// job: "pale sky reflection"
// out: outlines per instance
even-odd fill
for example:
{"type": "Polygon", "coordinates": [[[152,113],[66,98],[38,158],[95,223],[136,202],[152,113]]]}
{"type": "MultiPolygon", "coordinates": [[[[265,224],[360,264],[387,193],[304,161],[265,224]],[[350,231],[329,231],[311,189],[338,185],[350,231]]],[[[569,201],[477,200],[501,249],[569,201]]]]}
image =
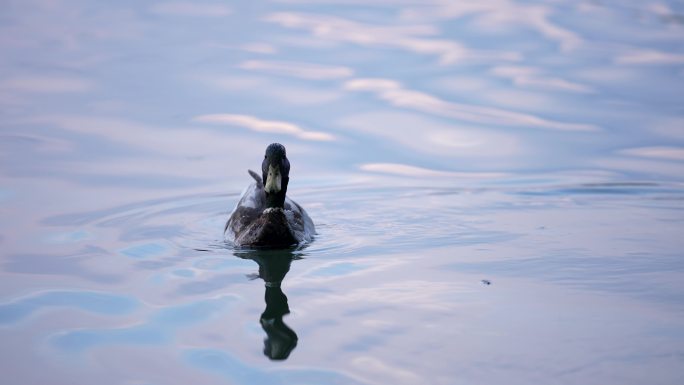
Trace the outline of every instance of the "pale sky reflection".
{"type": "Polygon", "coordinates": [[[231,114],[213,114],[209,115],[196,116],[193,120],[197,122],[204,123],[221,124],[239,126],[244,127],[257,132],[275,133],[291,135],[301,139],[317,141],[331,141],[335,139],[333,135],[323,132],[306,130],[292,123],[280,121],[265,120],[251,116],[231,114]]]}
{"type": "Polygon", "coordinates": [[[684,161],[684,147],[670,147],[663,146],[659,147],[644,147],[627,149],[620,151],[622,154],[642,157],[653,158],[660,158],[664,159],[684,161]]]}
{"type": "Polygon", "coordinates": [[[447,177],[470,178],[500,178],[505,176],[505,174],[499,173],[463,173],[448,171],[443,171],[402,164],[384,163],[371,163],[367,164],[362,164],[359,168],[364,171],[384,173],[395,175],[413,177],[447,177]]]}
{"type": "MultiPolygon", "coordinates": [[[[267,100],[272,103],[285,104],[300,106],[305,106],[327,104],[332,103],[343,96],[342,90],[319,87],[314,85],[294,84],[280,81],[276,78],[271,78],[264,76],[257,76],[243,75],[241,76],[219,76],[208,78],[201,78],[201,83],[206,85],[210,88],[216,89],[224,93],[237,94],[250,96],[260,101],[267,100]],[[258,93],[254,92],[259,89],[258,93]]],[[[280,75],[285,75],[285,72],[280,72],[280,75]]],[[[288,72],[287,75],[292,76],[292,73],[288,72]]]]}
{"type": "Polygon", "coordinates": [[[231,14],[233,10],[229,7],[220,3],[210,3],[183,1],[165,1],[163,2],[159,2],[150,7],[151,11],[158,14],[180,16],[221,18],[231,14]]]}
{"type": "Polygon", "coordinates": [[[347,67],[335,66],[325,66],[299,62],[289,62],[269,61],[251,60],[240,63],[239,67],[243,69],[261,71],[277,75],[281,74],[296,77],[315,80],[336,79],[349,77],[353,75],[353,70],[347,67]]]}
{"type": "Polygon", "coordinates": [[[379,110],[379,111],[361,114],[352,114],[342,119],[339,123],[342,127],[379,138],[383,141],[399,148],[407,149],[414,153],[429,154],[446,158],[479,159],[481,163],[497,159],[508,158],[518,155],[525,151],[517,137],[513,134],[492,130],[478,129],[466,126],[446,124],[439,120],[413,113],[379,110]],[[415,135],[418,130],[421,135],[415,135]]]}
{"type": "Polygon", "coordinates": [[[484,2],[480,1],[465,1],[453,2],[441,0],[427,2],[427,6],[418,7],[405,9],[402,13],[403,18],[410,20],[418,20],[422,21],[459,19],[468,16],[475,16],[474,25],[483,30],[497,30],[504,31],[513,26],[522,26],[536,31],[544,37],[558,42],[562,50],[567,51],[572,50],[582,43],[582,39],[575,33],[549,21],[550,16],[554,14],[553,8],[547,6],[522,4],[505,0],[497,0],[484,2]]]}
{"type": "MultiPolygon", "coordinates": [[[[194,117],[222,113],[254,119],[232,119],[232,125],[263,133],[277,133],[306,142],[324,142],[342,138],[351,118],[393,111],[433,117],[455,130],[435,126],[404,128],[393,142],[410,150],[435,145],[435,155],[410,153],[410,157],[389,156],[372,162],[454,169],[448,159],[457,156],[483,158],[480,154],[510,155],[513,169],[535,159],[547,167],[578,167],[588,156],[604,159],[622,149],[681,145],[667,142],[663,135],[680,141],[677,124],[664,128],[659,122],[682,120],[676,101],[682,99],[684,54],[680,49],[683,24],[677,22],[680,11],[675,4],[613,5],[589,3],[527,3],[505,0],[449,2],[444,0],[375,2],[360,13],[350,11],[367,3],[354,0],[278,1],[278,9],[250,7],[240,3],[171,1],[137,7],[124,3],[87,8],[78,2],[66,7],[58,1],[16,3],[7,9],[8,23],[0,27],[0,42],[10,60],[0,81],[0,103],[9,118],[22,118],[29,114],[63,114],[64,106],[86,106],[69,112],[98,119],[115,119],[167,127],[171,109],[176,116],[172,126],[181,128],[194,117]],[[539,141],[545,141],[544,149],[556,146],[561,153],[568,151],[564,143],[583,142],[585,133],[598,134],[574,161],[565,155],[554,162],[541,158],[539,141]],[[530,128],[564,132],[550,140],[526,130],[530,128]],[[191,34],[184,36],[168,26],[182,22],[191,34]],[[470,130],[482,130],[482,135],[463,135],[463,123],[470,130]],[[20,65],[21,57],[31,57],[35,65],[20,65]],[[66,95],[57,104],[47,100],[58,95],[66,95]],[[141,62],[136,69],[124,63],[141,62]],[[391,6],[395,13],[380,12],[391,6]],[[362,93],[376,98],[364,99],[362,93]]],[[[393,124],[379,125],[366,132],[358,123],[351,141],[370,157],[379,150],[370,140],[378,135],[393,140],[393,124]]],[[[339,164],[349,170],[355,169],[358,161],[350,158],[339,164]]]]}
{"type": "Polygon", "coordinates": [[[450,102],[423,92],[406,89],[398,82],[386,79],[354,79],[345,83],[345,89],[352,91],[364,91],[374,93],[381,99],[395,106],[406,108],[467,122],[485,125],[510,126],[528,126],[546,129],[566,131],[595,131],[601,129],[595,125],[579,123],[568,123],[555,121],[528,114],[495,108],[450,102]]]}
{"type": "Polygon", "coordinates": [[[85,79],[74,77],[52,76],[26,76],[9,78],[0,81],[0,92],[5,91],[15,93],[59,94],[68,93],[83,93],[91,91],[94,86],[92,82],[85,79]]]}
{"type": "Polygon", "coordinates": [[[684,54],[678,54],[653,50],[646,50],[632,49],[618,56],[615,60],[617,64],[652,65],[683,64],[684,64],[684,54]]]}
{"type": "Polygon", "coordinates": [[[531,67],[500,66],[492,68],[492,75],[509,79],[517,86],[537,88],[584,93],[592,93],[596,91],[586,85],[569,81],[561,78],[540,75],[538,69],[531,67]]]}
{"type": "Polygon", "coordinates": [[[520,58],[516,53],[504,51],[499,52],[469,49],[464,45],[451,39],[445,39],[429,38],[428,36],[438,35],[437,29],[428,24],[423,24],[388,26],[366,24],[346,19],[320,14],[282,13],[274,13],[265,18],[266,21],[276,23],[284,27],[308,30],[315,37],[334,41],[349,42],[365,46],[373,46],[397,48],[414,53],[438,56],[440,65],[448,65],[455,64],[464,60],[496,60],[515,61],[520,58]]]}

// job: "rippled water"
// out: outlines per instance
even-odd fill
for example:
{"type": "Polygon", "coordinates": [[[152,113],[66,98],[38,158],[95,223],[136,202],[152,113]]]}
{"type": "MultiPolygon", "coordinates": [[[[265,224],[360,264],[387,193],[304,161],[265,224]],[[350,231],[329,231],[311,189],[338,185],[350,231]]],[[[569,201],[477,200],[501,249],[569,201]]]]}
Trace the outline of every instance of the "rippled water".
{"type": "Polygon", "coordinates": [[[2,384],[645,384],[680,384],[684,376],[684,152],[684,9],[679,2],[629,2],[415,1],[293,0],[245,2],[104,2],[31,0],[0,3],[0,327],[2,384]],[[292,168],[288,193],[313,217],[318,234],[312,243],[288,250],[237,250],[223,240],[222,229],[243,188],[251,181],[246,168],[258,169],[266,146],[275,140],[286,145],[292,168]]]}

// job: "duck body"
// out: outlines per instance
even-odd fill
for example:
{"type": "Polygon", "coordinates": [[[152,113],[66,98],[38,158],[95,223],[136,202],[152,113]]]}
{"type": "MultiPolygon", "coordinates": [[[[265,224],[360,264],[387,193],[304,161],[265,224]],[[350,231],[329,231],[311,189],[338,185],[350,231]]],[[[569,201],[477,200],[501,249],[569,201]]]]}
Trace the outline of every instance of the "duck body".
{"type": "MultiPolygon", "coordinates": [[[[284,154],[284,147],[273,143],[267,150],[267,154],[262,165],[263,176],[259,176],[256,172],[249,170],[250,175],[255,179],[255,183],[250,184],[243,193],[227,222],[224,231],[225,238],[236,246],[245,247],[259,247],[276,248],[285,247],[312,240],[315,233],[315,225],[304,209],[297,203],[285,196],[288,180],[289,164],[284,154]],[[282,156],[285,162],[280,162],[280,166],[273,166],[273,158],[278,156],[269,157],[269,150],[275,145],[282,147],[282,156]]],[[[276,159],[276,164],[281,160],[276,159]]]]}

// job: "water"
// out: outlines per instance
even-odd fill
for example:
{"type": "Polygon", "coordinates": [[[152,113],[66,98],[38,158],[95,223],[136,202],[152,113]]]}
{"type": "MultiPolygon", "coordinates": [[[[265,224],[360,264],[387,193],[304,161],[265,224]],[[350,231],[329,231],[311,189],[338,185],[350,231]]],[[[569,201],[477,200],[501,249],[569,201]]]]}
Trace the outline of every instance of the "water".
{"type": "Polygon", "coordinates": [[[487,2],[296,0],[267,2],[4,1],[0,7],[0,359],[3,384],[502,384],[680,384],[684,376],[684,115],[684,9],[679,2],[487,2]],[[275,140],[286,145],[292,168],[288,194],[308,211],[319,231],[313,242],[287,251],[237,250],[222,240],[222,228],[242,189],[251,181],[246,169],[258,169],[265,147],[275,140]]]}

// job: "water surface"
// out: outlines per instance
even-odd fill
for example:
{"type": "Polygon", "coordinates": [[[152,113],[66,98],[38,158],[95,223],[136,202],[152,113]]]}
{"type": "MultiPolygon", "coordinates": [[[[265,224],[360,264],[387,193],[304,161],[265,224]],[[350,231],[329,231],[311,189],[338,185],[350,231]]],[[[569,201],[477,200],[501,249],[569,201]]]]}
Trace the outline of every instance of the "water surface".
{"type": "Polygon", "coordinates": [[[0,7],[0,339],[0,372],[14,384],[482,384],[679,384],[684,376],[684,138],[684,8],[677,2],[376,1],[339,0],[106,2],[7,0],[0,7]],[[223,225],[250,179],[247,168],[258,169],[268,143],[284,143],[292,166],[288,194],[308,211],[319,232],[312,243],[281,251],[238,250],[223,240],[223,225]]]}

